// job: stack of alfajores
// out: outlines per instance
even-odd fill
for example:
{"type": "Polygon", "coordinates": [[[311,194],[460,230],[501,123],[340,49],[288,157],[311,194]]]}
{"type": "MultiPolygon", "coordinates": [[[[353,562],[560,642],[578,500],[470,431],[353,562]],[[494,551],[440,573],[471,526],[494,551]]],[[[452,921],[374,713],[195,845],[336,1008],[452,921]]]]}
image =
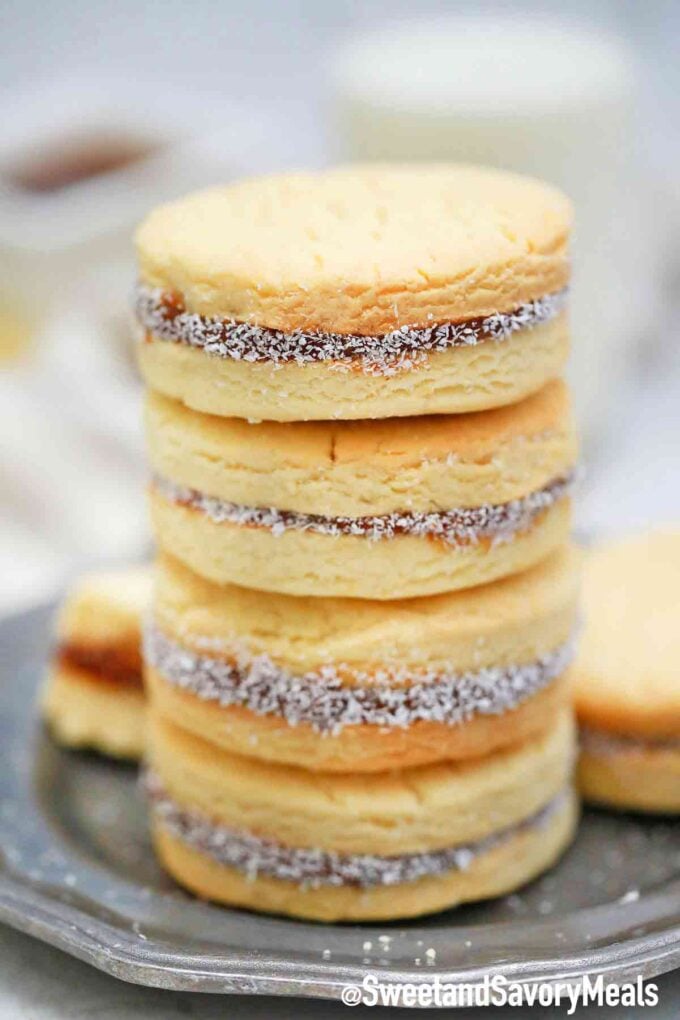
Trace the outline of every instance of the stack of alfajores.
{"type": "Polygon", "coordinates": [[[571,781],[575,744],[565,679],[573,642],[578,566],[568,535],[576,446],[562,371],[569,345],[565,307],[570,209],[564,196],[540,182],[483,168],[375,166],[262,179],[197,194],[154,211],[138,231],[140,364],[146,383],[152,514],[159,551],[153,611],[145,637],[145,676],[149,696],[148,789],[158,856],[176,879],[199,895],[233,905],[316,919],[384,919],[411,916],[511,891],[550,866],[572,838],[577,812],[571,781]]]}

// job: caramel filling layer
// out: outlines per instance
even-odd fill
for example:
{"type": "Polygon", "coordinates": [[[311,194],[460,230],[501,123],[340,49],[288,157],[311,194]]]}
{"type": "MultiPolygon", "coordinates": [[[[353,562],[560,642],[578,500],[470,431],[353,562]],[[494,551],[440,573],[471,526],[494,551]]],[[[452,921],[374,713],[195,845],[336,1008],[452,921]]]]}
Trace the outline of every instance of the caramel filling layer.
{"type": "Polygon", "coordinates": [[[518,533],[528,530],[539,515],[570,494],[575,480],[574,470],[554,479],[541,488],[523,497],[504,503],[429,512],[399,511],[384,515],[356,517],[334,517],[237,504],[208,495],[158,476],[152,479],[152,486],[166,501],[202,513],[215,524],[228,523],[240,526],[267,528],[275,537],[289,530],[306,531],[333,537],[345,535],[364,537],[373,542],[407,535],[438,539],[450,545],[469,545],[484,540],[498,542],[509,541],[518,533]]]}
{"type": "MultiPolygon", "coordinates": [[[[345,726],[364,725],[405,728],[420,721],[459,725],[478,715],[498,715],[514,709],[563,674],[573,658],[574,643],[571,639],[527,663],[490,667],[464,673],[442,667],[426,670],[408,665],[367,674],[342,664],[324,664],[315,671],[295,674],[263,654],[253,656],[243,652],[233,661],[202,654],[173,641],[152,623],[144,634],[144,660],[170,683],[203,699],[225,706],[240,706],[260,715],[276,715],[292,726],[305,723],[321,734],[337,735],[345,726]]],[[[220,642],[211,639],[196,640],[216,651],[220,642]]]]}
{"type": "Polygon", "coordinates": [[[187,345],[213,356],[244,362],[305,363],[331,362],[358,365],[367,373],[386,374],[412,367],[430,353],[440,352],[453,347],[466,347],[488,341],[502,342],[517,332],[530,329],[556,318],[566,306],[567,289],[546,295],[512,310],[460,321],[404,326],[382,335],[370,336],[343,334],[313,330],[298,330],[290,333],[252,323],[201,315],[187,310],[181,295],[152,288],[140,283],[136,289],[134,305],[137,319],[148,338],[187,345]]]}
{"type": "Polygon", "coordinates": [[[350,886],[363,888],[400,885],[428,877],[442,876],[452,871],[466,871],[479,856],[505,844],[522,833],[545,827],[566,802],[567,790],[563,791],[538,811],[514,825],[477,841],[440,850],[391,856],[372,854],[346,854],[313,848],[292,848],[252,833],[233,829],[215,822],[198,811],[181,807],[165,791],[159,778],[154,773],[147,773],[145,784],[157,822],[175,838],[224,866],[236,869],[252,880],[262,875],[309,888],[328,886],[350,886]]]}
{"type": "Polygon", "coordinates": [[[142,688],[142,668],[141,649],[121,646],[102,646],[83,644],[75,642],[63,642],[56,651],[56,665],[69,669],[74,669],[88,673],[98,682],[119,686],[142,688]]]}

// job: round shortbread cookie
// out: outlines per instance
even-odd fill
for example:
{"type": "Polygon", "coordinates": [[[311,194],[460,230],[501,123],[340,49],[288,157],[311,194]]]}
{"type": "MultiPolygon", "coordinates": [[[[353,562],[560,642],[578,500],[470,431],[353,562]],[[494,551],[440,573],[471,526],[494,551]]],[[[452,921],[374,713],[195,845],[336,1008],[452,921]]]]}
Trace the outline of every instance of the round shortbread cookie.
{"type": "Polygon", "coordinates": [[[389,602],[286,597],[233,586],[214,587],[166,555],[159,563],[153,617],[145,639],[146,685],[157,713],[235,753],[330,771],[373,771],[434,761],[475,757],[529,737],[545,726],[568,695],[564,678],[571,656],[576,613],[579,556],[566,547],[523,574],[480,588],[427,598],[389,602]]]}
{"type": "Polygon", "coordinates": [[[276,532],[266,527],[238,525],[215,519],[167,496],[153,486],[150,499],[152,521],[159,546],[180,559],[197,574],[217,584],[235,584],[295,596],[336,597],[383,600],[430,595],[476,587],[531,568],[568,540],[571,523],[571,500],[564,495],[540,511],[526,529],[518,531],[511,540],[484,539],[452,545],[436,537],[404,535],[393,541],[346,534],[341,538],[294,528],[276,532]]]}
{"type": "Polygon", "coordinates": [[[157,824],[153,829],[154,844],[162,864],[177,882],[198,896],[228,906],[325,922],[358,921],[381,921],[419,916],[511,893],[536,878],[555,864],[573,840],[578,822],[578,803],[575,794],[569,791],[562,802],[534,826],[527,826],[476,857],[465,870],[452,870],[443,875],[394,886],[382,886],[368,890],[350,886],[326,886],[314,889],[263,876],[253,881],[241,871],[222,864],[193,848],[157,824]]]}
{"type": "Polygon", "coordinates": [[[584,602],[586,626],[575,669],[575,695],[578,717],[584,732],[584,747],[580,770],[582,788],[589,800],[625,809],[668,812],[680,810],[680,570],[680,529],[653,531],[595,549],[587,558],[584,580],[584,602]]]}
{"type": "Polygon", "coordinates": [[[132,652],[139,649],[140,617],[150,603],[153,581],[152,568],[145,566],[134,566],[107,572],[86,574],[77,578],[67,592],[60,607],[56,623],[56,635],[57,647],[64,645],[81,645],[104,650],[110,647],[125,648],[132,652]]]}
{"type": "Polygon", "coordinates": [[[78,579],[66,595],[58,616],[55,643],[45,684],[41,696],[41,711],[57,741],[64,746],[90,748],[116,757],[139,758],[143,752],[145,701],[142,679],[141,644],[141,617],[151,602],[152,573],[147,568],[130,568],[109,573],[86,575],[78,579]]]}
{"type": "Polygon", "coordinates": [[[436,765],[364,776],[334,776],[234,757],[162,720],[151,711],[148,780],[156,845],[162,861],[176,880],[201,895],[233,905],[326,920],[379,919],[424,913],[506,892],[529,880],[553,862],[573,835],[576,812],[569,786],[574,754],[574,731],[569,713],[563,711],[547,731],[520,746],[465,764],[436,765]]]}
{"type": "Polygon", "coordinates": [[[159,544],[207,579],[292,594],[384,598],[425,594],[475,585],[530,566],[565,538],[576,454],[576,441],[565,385],[558,381],[514,407],[467,415],[336,423],[269,423],[259,425],[199,414],[154,393],[147,402],[147,436],[154,478],[151,506],[159,544]]]}
{"type": "Polygon", "coordinates": [[[480,410],[511,403],[533,392],[560,373],[569,347],[563,297],[569,276],[567,244],[572,212],[563,194],[536,180],[486,168],[450,165],[408,167],[372,165],[254,180],[198,193],[153,211],[136,235],[141,279],[135,308],[144,338],[139,354],[142,371],[150,386],[197,409],[218,415],[280,420],[373,418],[480,410]]]}
{"type": "Polygon", "coordinates": [[[225,502],[252,508],[270,508],[326,517],[361,518],[370,515],[429,513],[502,504],[525,498],[573,471],[577,456],[577,443],[568,390],[563,382],[555,381],[521,403],[487,412],[378,421],[267,423],[256,424],[193,412],[180,403],[150,392],[146,404],[146,436],[152,470],[161,478],[225,502]]]}
{"type": "Polygon", "coordinates": [[[112,757],[137,760],[144,754],[146,701],[141,679],[141,666],[136,686],[111,683],[89,670],[67,668],[61,664],[50,669],[42,698],[42,711],[57,742],[64,747],[91,749],[112,757]]]}
{"type": "Polygon", "coordinates": [[[680,813],[680,738],[666,743],[623,738],[612,736],[600,730],[592,731],[581,729],[581,748],[578,770],[578,781],[583,797],[590,802],[619,809],[652,813],[680,813]]]}

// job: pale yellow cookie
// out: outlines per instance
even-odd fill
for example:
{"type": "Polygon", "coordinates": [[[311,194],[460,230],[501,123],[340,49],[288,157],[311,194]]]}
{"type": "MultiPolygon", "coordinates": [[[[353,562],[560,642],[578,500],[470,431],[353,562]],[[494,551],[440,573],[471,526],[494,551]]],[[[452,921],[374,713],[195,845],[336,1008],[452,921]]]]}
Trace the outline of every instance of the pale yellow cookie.
{"type": "Polygon", "coordinates": [[[511,540],[494,541],[487,539],[453,545],[421,536],[404,535],[394,542],[384,540],[368,541],[362,536],[348,535],[340,539],[293,527],[275,535],[267,527],[244,527],[212,519],[152,486],[150,500],[152,521],[159,547],[175,555],[199,575],[217,584],[233,583],[265,591],[299,596],[338,597],[385,600],[429,595],[479,586],[533,567],[569,539],[571,523],[571,501],[565,495],[539,513],[525,530],[519,530],[511,540]]]}
{"type": "Polygon", "coordinates": [[[650,532],[595,549],[587,558],[584,588],[586,627],[575,670],[576,709],[584,734],[579,778],[585,795],[591,801],[634,810],[680,812],[680,530],[667,529],[650,532]]]}
{"type": "Polygon", "coordinates": [[[322,172],[257,179],[198,193],[154,210],[136,235],[140,275],[137,312],[143,338],[139,351],[140,368],[150,386],[196,409],[221,416],[280,420],[377,418],[481,410],[509,404],[533,392],[560,373],[569,347],[563,295],[569,278],[567,247],[572,211],[563,194],[538,181],[489,168],[444,164],[411,166],[362,165],[322,172]]]}
{"type": "Polygon", "coordinates": [[[518,405],[477,414],[338,423],[318,422],[248,424],[240,420],[199,414],[154,393],[147,400],[147,436],[153,472],[152,506],[159,544],[211,580],[289,593],[383,598],[418,595],[474,585],[529,566],[565,538],[569,516],[567,511],[576,458],[576,442],[566,388],[556,381],[518,405]]]}
{"type": "Polygon", "coordinates": [[[363,776],[334,776],[234,757],[160,719],[152,709],[149,748],[149,786],[155,843],[162,862],[176,880],[200,895],[236,906],[323,920],[378,920],[421,914],[511,891],[550,866],[571,840],[576,822],[576,803],[569,786],[574,756],[574,734],[570,715],[563,710],[545,733],[523,744],[470,763],[439,765],[363,776]]]}
{"type": "Polygon", "coordinates": [[[297,598],[263,593],[234,586],[214,587],[165,555],[159,563],[153,617],[145,643],[147,689],[157,713],[226,749],[255,758],[332,771],[375,771],[443,760],[476,757],[527,738],[544,728],[569,696],[566,680],[576,616],[579,555],[567,546],[530,571],[493,584],[458,593],[388,603],[342,599],[297,598]]]}
{"type": "Polygon", "coordinates": [[[680,738],[667,743],[613,736],[602,730],[590,730],[582,728],[578,775],[582,796],[590,802],[620,809],[650,813],[680,813],[680,738]]]}
{"type": "Polygon", "coordinates": [[[151,600],[151,572],[145,568],[130,568],[116,572],[87,575],[78,579],[67,594],[59,614],[55,645],[41,699],[42,712],[58,742],[66,746],[91,748],[116,757],[139,758],[143,751],[145,700],[142,681],[141,647],[141,617],[151,600]]]}
{"type": "Polygon", "coordinates": [[[158,476],[212,497],[236,504],[335,517],[357,517],[403,512],[433,512],[500,504],[524,498],[572,472],[577,459],[577,442],[567,386],[556,380],[522,402],[488,412],[378,421],[267,423],[256,424],[193,412],[179,403],[149,392],[146,405],[146,435],[151,467],[158,476]]]}

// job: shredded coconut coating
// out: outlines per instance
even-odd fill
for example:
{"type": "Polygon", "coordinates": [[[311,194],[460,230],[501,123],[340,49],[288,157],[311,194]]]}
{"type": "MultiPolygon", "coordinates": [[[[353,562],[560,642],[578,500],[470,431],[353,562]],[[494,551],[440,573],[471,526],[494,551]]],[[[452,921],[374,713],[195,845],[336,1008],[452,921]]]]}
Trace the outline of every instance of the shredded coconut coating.
{"type": "Polygon", "coordinates": [[[568,288],[544,296],[509,311],[457,322],[404,326],[383,335],[367,336],[301,330],[289,333],[251,323],[200,315],[186,310],[181,296],[140,284],[136,288],[134,299],[135,315],[142,329],[154,339],[184,344],[220,358],[249,362],[295,363],[330,362],[358,365],[368,374],[390,374],[413,367],[429,354],[443,351],[449,348],[475,345],[488,340],[500,342],[521,330],[531,329],[558,316],[565,306],[568,288]]]}
{"type": "Polygon", "coordinates": [[[260,875],[294,883],[307,888],[327,886],[351,886],[364,888],[399,885],[445,874],[451,871],[466,871],[477,857],[510,840],[521,832],[545,826],[562,804],[566,795],[565,790],[535,814],[513,826],[475,842],[435,851],[390,856],[370,854],[345,854],[318,849],[292,848],[247,832],[233,829],[214,822],[197,810],[181,808],[165,791],[160,780],[154,773],[147,772],[144,782],[156,819],[171,835],[222,865],[237,869],[253,881],[260,875]]]}
{"type": "Polygon", "coordinates": [[[288,530],[307,531],[334,537],[345,535],[361,536],[371,541],[390,539],[403,535],[439,539],[451,545],[474,544],[484,539],[491,539],[495,542],[509,541],[515,534],[528,530],[538,515],[569,494],[573,487],[576,472],[572,471],[524,497],[501,504],[487,504],[477,507],[430,512],[399,511],[380,516],[346,517],[332,517],[237,504],[204,494],[156,475],[151,483],[166,501],[203,513],[213,522],[266,528],[276,537],[288,530]]]}
{"type": "Polygon", "coordinates": [[[323,664],[318,670],[297,675],[274,663],[267,654],[253,656],[242,650],[237,653],[235,661],[203,655],[173,642],[151,622],[144,632],[143,652],[146,662],[172,684],[204,700],[227,706],[241,706],[259,715],[276,715],[292,726],[306,723],[322,735],[337,735],[345,726],[370,725],[385,728],[406,728],[421,720],[459,726],[477,715],[498,715],[516,708],[563,673],[575,654],[573,638],[532,662],[519,665],[489,667],[463,673],[438,669],[422,670],[407,666],[379,671],[371,675],[342,664],[323,664]]]}

